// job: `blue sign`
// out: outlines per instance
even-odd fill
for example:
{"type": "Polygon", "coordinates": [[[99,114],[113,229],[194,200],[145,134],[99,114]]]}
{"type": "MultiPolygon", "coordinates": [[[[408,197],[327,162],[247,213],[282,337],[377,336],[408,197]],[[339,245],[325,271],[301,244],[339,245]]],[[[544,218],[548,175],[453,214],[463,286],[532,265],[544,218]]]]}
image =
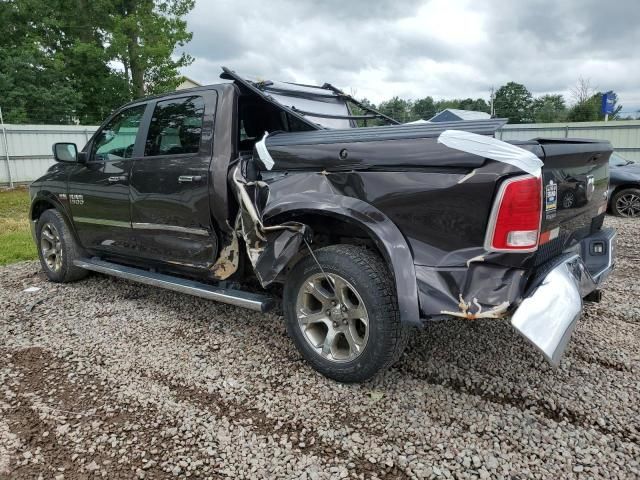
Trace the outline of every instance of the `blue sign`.
{"type": "Polygon", "coordinates": [[[602,101],[601,110],[603,114],[613,114],[615,107],[615,103],[617,99],[617,95],[612,91],[610,91],[602,94],[602,101]]]}

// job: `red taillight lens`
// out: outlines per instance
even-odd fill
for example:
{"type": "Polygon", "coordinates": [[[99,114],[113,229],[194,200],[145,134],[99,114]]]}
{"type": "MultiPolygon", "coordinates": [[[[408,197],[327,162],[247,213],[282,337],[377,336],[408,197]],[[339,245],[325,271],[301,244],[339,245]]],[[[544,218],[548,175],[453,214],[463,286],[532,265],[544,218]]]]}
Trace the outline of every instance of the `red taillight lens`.
{"type": "Polygon", "coordinates": [[[487,243],[490,250],[509,251],[531,251],[536,249],[538,245],[542,204],[541,200],[542,184],[541,179],[530,176],[512,178],[502,184],[493,210],[488,232],[487,243]]]}

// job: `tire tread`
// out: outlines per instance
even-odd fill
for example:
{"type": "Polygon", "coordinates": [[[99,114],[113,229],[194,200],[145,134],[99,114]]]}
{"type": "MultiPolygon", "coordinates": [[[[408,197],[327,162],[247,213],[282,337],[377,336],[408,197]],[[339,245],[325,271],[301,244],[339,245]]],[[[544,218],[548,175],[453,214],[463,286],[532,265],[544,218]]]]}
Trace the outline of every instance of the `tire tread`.
{"type": "Polygon", "coordinates": [[[90,272],[74,265],[72,261],[83,256],[80,248],[77,244],[61,213],[53,208],[44,211],[38,221],[38,239],[42,223],[47,222],[53,223],[61,236],[61,240],[63,251],[63,265],[59,275],[49,271],[39,251],[39,245],[37,245],[40,261],[43,269],[49,280],[59,283],[67,283],[77,281],[86,277],[90,272]]]}
{"type": "MultiPolygon", "coordinates": [[[[365,381],[372,377],[378,372],[386,369],[399,360],[407,344],[409,335],[409,328],[401,322],[394,282],[388,268],[379,255],[365,248],[346,244],[340,244],[324,247],[315,251],[316,256],[321,263],[321,259],[326,256],[335,256],[341,259],[348,259],[364,273],[369,283],[365,288],[371,288],[376,294],[377,302],[370,307],[376,310],[376,320],[381,324],[383,345],[378,347],[380,351],[371,364],[360,366],[355,364],[350,368],[342,364],[333,366],[326,361],[322,361],[315,355],[306,355],[304,349],[300,349],[307,360],[316,369],[325,375],[338,381],[349,383],[365,381]]],[[[295,302],[295,298],[287,288],[285,288],[285,302],[295,302]]],[[[295,327],[296,318],[287,318],[287,325],[288,329],[295,327]]]]}

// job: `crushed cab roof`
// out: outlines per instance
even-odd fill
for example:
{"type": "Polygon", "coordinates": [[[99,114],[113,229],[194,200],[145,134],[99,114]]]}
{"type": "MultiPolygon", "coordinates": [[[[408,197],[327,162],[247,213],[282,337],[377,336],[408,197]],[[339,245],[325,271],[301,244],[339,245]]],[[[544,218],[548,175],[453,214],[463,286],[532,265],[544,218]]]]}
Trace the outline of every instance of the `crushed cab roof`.
{"type": "Polygon", "coordinates": [[[282,108],[316,129],[321,128],[337,129],[352,128],[357,126],[354,120],[380,118],[392,123],[400,123],[395,120],[363,105],[355,99],[327,83],[321,86],[308,85],[295,83],[262,79],[238,74],[223,66],[223,72],[220,77],[224,79],[233,80],[273,104],[282,108]],[[362,108],[368,114],[359,116],[352,114],[349,107],[349,102],[362,108]]]}

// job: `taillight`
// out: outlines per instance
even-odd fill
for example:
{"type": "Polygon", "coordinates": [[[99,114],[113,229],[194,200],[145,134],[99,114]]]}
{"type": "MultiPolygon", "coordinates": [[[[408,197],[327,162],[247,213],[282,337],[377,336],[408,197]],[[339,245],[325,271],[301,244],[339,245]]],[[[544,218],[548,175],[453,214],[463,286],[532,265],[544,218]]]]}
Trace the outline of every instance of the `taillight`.
{"type": "Polygon", "coordinates": [[[500,187],[491,215],[484,248],[491,251],[513,251],[530,252],[537,250],[540,230],[542,203],[541,199],[542,189],[542,179],[527,175],[506,180],[500,187]]]}

